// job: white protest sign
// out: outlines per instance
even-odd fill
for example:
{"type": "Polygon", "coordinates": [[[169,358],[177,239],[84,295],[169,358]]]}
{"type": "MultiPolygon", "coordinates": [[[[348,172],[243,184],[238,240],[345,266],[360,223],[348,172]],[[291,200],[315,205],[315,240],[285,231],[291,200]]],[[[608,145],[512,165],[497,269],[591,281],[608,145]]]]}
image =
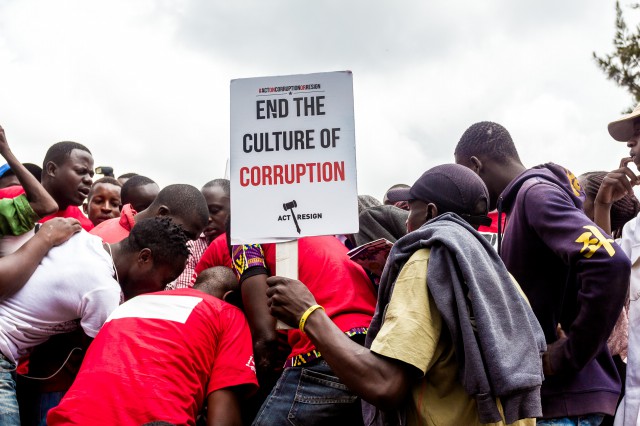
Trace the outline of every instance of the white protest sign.
{"type": "Polygon", "coordinates": [[[231,192],[231,238],[233,244],[280,242],[305,236],[356,233],[358,229],[356,165],[352,73],[346,71],[300,75],[239,79],[231,80],[231,119],[230,170],[231,192]]]}

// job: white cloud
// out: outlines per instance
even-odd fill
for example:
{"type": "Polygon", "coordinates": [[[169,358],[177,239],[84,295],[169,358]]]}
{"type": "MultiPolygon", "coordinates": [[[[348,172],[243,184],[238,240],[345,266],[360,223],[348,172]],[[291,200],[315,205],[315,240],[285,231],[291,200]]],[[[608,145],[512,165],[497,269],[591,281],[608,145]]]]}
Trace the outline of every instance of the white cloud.
{"type": "Polygon", "coordinates": [[[364,1],[299,3],[291,0],[218,2],[200,0],[109,2],[23,0],[0,3],[0,64],[1,86],[0,121],[22,161],[40,162],[48,145],[59,140],[77,140],[92,149],[97,165],[112,165],[118,174],[135,170],[156,180],[162,185],[183,181],[197,186],[224,174],[229,142],[229,81],[233,78],[351,69],[354,74],[356,130],[360,192],[382,197],[384,190],[398,182],[412,183],[429,166],[452,161],[455,144],[468,125],[481,120],[495,120],[510,129],[525,165],[554,161],[580,173],[588,170],[614,168],[628,149],[610,140],[605,125],[630,103],[630,96],[606,80],[592,60],[591,51],[609,52],[614,31],[614,5],[599,0],[525,3],[502,0],[475,2],[364,1]]]}

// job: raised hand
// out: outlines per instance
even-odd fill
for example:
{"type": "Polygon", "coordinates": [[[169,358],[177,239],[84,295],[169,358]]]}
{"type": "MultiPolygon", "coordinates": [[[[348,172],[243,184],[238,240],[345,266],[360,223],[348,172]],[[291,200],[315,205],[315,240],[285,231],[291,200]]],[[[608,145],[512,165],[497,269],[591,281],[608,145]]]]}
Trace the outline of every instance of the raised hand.
{"type": "Polygon", "coordinates": [[[604,178],[595,199],[595,203],[609,205],[621,199],[628,194],[633,195],[633,187],[639,184],[640,180],[627,165],[633,161],[632,157],[622,158],[619,168],[607,174],[604,178]]]}

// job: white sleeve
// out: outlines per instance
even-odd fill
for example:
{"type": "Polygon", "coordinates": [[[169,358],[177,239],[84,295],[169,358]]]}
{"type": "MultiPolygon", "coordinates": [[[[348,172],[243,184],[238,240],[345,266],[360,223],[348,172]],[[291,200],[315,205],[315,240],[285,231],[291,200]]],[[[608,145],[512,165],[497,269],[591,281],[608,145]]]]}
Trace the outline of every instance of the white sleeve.
{"type": "Polygon", "coordinates": [[[120,300],[120,287],[114,279],[113,282],[99,287],[85,294],[82,299],[80,306],[80,324],[86,335],[92,338],[94,338],[111,313],[119,306],[120,300]]]}
{"type": "Polygon", "coordinates": [[[640,219],[640,217],[637,217],[628,222],[624,225],[621,238],[618,244],[620,245],[623,250],[632,261],[633,266],[634,260],[632,257],[632,249],[640,244],[640,234],[639,236],[640,227],[638,227],[638,222],[640,219]]]}

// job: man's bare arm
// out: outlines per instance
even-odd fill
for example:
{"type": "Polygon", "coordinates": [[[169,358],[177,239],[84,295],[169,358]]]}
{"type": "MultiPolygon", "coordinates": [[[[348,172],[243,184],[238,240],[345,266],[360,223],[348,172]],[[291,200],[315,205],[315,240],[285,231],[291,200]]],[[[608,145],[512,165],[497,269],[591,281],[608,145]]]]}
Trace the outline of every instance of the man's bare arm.
{"type": "Polygon", "coordinates": [[[278,360],[278,341],[275,326],[277,321],[270,313],[267,303],[268,299],[266,293],[267,286],[266,282],[267,274],[259,274],[246,278],[242,283],[241,292],[246,315],[250,328],[253,342],[254,356],[258,378],[262,387],[268,387],[274,385],[277,378],[276,370],[282,366],[282,360],[278,360]]]}
{"type": "Polygon", "coordinates": [[[207,424],[210,426],[242,426],[242,420],[240,402],[237,394],[233,389],[223,388],[210,393],[207,399],[208,408],[207,409],[207,424]]]}
{"type": "Polygon", "coordinates": [[[55,218],[45,223],[35,235],[15,252],[7,256],[0,258],[0,300],[5,299],[21,289],[31,276],[36,269],[42,259],[52,247],[61,244],[66,241],[74,234],[78,232],[82,229],[80,223],[76,219],[66,218],[55,218]]]}
{"type": "MultiPolygon", "coordinates": [[[[307,319],[304,330],[337,376],[351,391],[372,404],[384,410],[394,409],[404,400],[419,371],[408,364],[378,355],[353,341],[335,325],[322,309],[317,309],[307,319]]],[[[299,281],[281,277],[267,278],[269,302],[271,314],[293,327],[298,327],[300,319],[307,309],[317,302],[305,285],[299,281]]]]}
{"type": "Polygon", "coordinates": [[[12,152],[8,144],[4,130],[0,125],[0,153],[5,159],[24,189],[28,200],[31,207],[37,215],[41,218],[58,211],[58,206],[56,202],[35,177],[20,163],[12,152]]]}

